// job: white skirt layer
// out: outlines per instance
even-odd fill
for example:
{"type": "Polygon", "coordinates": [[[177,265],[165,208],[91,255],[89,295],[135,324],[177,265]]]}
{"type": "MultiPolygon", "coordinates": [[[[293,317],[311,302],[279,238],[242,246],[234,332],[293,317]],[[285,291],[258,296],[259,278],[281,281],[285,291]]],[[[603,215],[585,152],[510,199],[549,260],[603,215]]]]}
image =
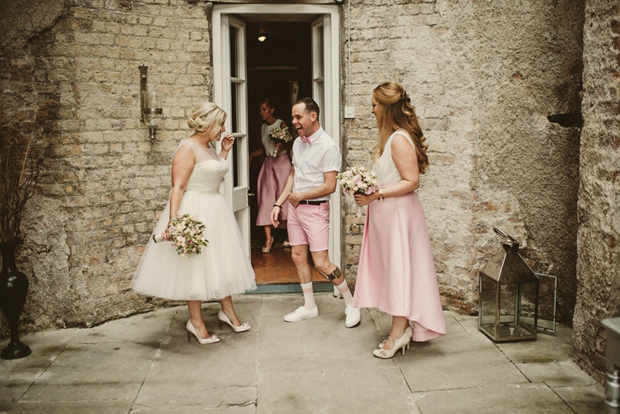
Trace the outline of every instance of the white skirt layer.
{"type": "MultiPolygon", "coordinates": [[[[131,284],[136,292],[146,295],[175,300],[220,300],[228,296],[256,289],[255,274],[243,247],[243,242],[233,212],[222,195],[214,192],[187,191],[184,195],[178,212],[182,214],[187,213],[205,224],[204,235],[209,242],[207,247],[203,246],[200,255],[184,256],[178,255],[175,248],[167,241],[156,243],[150,238],[131,284]]],[[[169,202],[154,230],[153,234],[163,234],[169,220],[169,202]]]]}

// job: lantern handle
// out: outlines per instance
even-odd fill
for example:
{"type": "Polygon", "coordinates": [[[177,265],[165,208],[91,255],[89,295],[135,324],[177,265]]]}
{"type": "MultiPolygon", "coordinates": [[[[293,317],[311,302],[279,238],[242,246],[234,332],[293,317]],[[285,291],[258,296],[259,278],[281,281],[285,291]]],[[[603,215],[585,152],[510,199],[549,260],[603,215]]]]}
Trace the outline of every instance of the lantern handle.
{"type": "Polygon", "coordinates": [[[506,233],[499,229],[495,227],[493,227],[494,232],[502,237],[506,238],[509,243],[512,245],[510,246],[518,246],[519,244],[517,241],[506,233]]]}

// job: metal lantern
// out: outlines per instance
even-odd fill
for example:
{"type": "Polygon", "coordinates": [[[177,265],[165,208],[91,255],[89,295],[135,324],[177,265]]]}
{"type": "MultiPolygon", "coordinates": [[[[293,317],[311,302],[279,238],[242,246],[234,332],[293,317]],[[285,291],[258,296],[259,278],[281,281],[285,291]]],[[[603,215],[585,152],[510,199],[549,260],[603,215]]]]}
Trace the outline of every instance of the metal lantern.
{"type": "Polygon", "coordinates": [[[539,278],[527,264],[518,252],[519,244],[515,239],[495,227],[493,230],[504,239],[503,244],[504,251],[494,255],[480,273],[479,300],[480,309],[479,314],[479,329],[493,340],[497,342],[527,340],[535,340],[537,335],[539,288],[539,278]]]}

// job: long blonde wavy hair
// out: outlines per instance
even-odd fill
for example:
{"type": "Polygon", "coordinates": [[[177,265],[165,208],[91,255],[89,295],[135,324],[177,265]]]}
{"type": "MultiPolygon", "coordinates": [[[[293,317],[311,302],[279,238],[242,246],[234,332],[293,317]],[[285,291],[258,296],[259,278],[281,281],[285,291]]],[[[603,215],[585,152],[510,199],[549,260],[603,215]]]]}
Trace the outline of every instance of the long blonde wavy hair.
{"type": "Polygon", "coordinates": [[[425,174],[429,164],[426,152],[428,146],[426,143],[415,112],[415,108],[411,105],[411,101],[403,86],[396,82],[386,82],[376,87],[373,91],[373,97],[378,104],[375,108],[376,120],[379,131],[379,139],[373,151],[372,158],[374,162],[383,154],[386,143],[391,134],[398,130],[404,130],[409,134],[413,141],[418,161],[418,166],[420,174],[425,174]]]}

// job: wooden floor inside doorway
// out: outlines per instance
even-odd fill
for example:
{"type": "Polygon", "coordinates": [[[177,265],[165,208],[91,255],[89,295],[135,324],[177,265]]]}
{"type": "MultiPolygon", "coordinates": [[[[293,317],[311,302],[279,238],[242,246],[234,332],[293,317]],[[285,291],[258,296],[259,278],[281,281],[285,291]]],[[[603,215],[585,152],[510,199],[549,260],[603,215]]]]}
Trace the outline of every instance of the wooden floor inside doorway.
{"type": "MultiPolygon", "coordinates": [[[[256,285],[280,284],[299,283],[295,268],[291,258],[291,249],[283,247],[281,243],[275,244],[269,253],[262,253],[261,246],[252,245],[251,259],[252,265],[256,274],[256,285]]],[[[326,279],[321,276],[314,268],[313,271],[313,282],[324,283],[329,283],[326,279]]]]}

